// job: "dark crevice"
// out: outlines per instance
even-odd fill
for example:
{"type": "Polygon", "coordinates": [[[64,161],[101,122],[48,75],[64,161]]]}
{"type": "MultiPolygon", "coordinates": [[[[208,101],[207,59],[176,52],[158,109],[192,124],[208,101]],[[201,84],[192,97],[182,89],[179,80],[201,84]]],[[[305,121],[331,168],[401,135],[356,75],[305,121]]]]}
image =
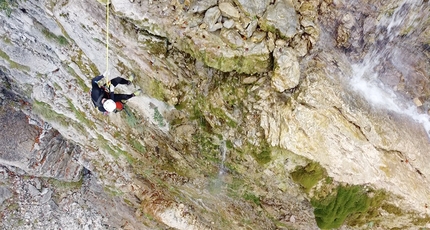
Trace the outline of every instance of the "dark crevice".
{"type": "Polygon", "coordinates": [[[341,108],[339,108],[334,106],[332,107],[340,113],[338,114],[341,114],[344,119],[357,128],[357,130],[359,130],[362,135],[367,141],[367,142],[371,143],[363,131],[361,127],[362,126],[360,126],[346,117],[342,111],[341,108]]]}

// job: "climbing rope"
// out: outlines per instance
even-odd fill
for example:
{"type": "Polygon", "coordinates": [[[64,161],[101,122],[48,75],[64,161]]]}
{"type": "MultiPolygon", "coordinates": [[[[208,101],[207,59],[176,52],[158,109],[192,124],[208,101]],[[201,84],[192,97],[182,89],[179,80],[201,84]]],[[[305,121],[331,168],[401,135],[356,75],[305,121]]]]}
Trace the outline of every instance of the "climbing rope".
{"type": "MultiPolygon", "coordinates": [[[[106,70],[108,73],[109,69],[109,6],[110,0],[105,0],[107,1],[106,4],[106,70]]],[[[106,80],[106,84],[109,88],[110,83],[109,78],[109,76],[105,76],[106,80]]]]}

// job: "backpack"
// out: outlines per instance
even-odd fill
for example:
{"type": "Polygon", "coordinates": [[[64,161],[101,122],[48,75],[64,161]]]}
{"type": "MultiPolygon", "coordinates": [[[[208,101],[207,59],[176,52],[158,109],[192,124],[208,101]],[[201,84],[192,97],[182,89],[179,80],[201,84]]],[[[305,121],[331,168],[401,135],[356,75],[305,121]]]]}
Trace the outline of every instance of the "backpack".
{"type": "Polygon", "coordinates": [[[116,108],[115,112],[118,112],[123,110],[124,108],[124,104],[123,103],[118,101],[119,102],[115,102],[116,104],[116,108]]]}

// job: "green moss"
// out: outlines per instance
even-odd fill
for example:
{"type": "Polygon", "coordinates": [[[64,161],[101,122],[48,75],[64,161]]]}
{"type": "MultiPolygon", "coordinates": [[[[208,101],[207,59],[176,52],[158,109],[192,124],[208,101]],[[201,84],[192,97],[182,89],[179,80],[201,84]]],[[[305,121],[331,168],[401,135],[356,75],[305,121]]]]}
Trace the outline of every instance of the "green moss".
{"type": "Polygon", "coordinates": [[[83,179],[82,178],[78,181],[74,182],[61,181],[56,179],[49,178],[51,179],[48,179],[48,183],[52,184],[53,186],[57,188],[70,190],[75,189],[79,189],[82,187],[83,183],[83,179]]]}
{"type": "Polygon", "coordinates": [[[166,126],[166,124],[163,117],[159,111],[157,107],[152,108],[154,109],[154,113],[153,117],[154,115],[153,119],[157,122],[158,126],[162,127],[166,126]]]}
{"type": "Polygon", "coordinates": [[[344,222],[347,217],[352,214],[359,213],[365,213],[369,209],[370,201],[366,193],[361,186],[338,186],[336,195],[332,195],[320,200],[313,199],[311,202],[314,207],[314,212],[317,224],[321,229],[326,229],[339,228],[344,222]]]}
{"type": "Polygon", "coordinates": [[[244,199],[250,201],[251,201],[257,205],[260,205],[261,203],[260,198],[257,196],[249,192],[245,192],[245,194],[243,196],[244,199]]]}
{"type": "Polygon", "coordinates": [[[129,107],[125,108],[127,111],[128,112],[123,111],[126,112],[122,114],[121,113],[122,117],[124,117],[127,124],[130,128],[135,128],[138,123],[138,120],[134,113],[127,108],[129,107]]]}
{"type": "Polygon", "coordinates": [[[153,79],[150,80],[149,89],[149,95],[159,100],[163,101],[165,96],[165,90],[163,85],[160,81],[153,79]]]}
{"type": "Polygon", "coordinates": [[[381,190],[377,190],[375,191],[371,190],[367,193],[372,195],[369,195],[369,207],[367,211],[366,212],[362,212],[351,214],[347,219],[345,223],[350,226],[362,226],[370,222],[377,224],[381,221],[380,211],[381,208],[384,209],[383,207],[390,209],[391,205],[385,203],[387,198],[387,194],[385,191],[381,190]]]}
{"type": "Polygon", "coordinates": [[[229,140],[226,141],[226,146],[228,149],[232,149],[233,147],[233,143],[229,140]]]}
{"type": "Polygon", "coordinates": [[[75,77],[77,83],[83,91],[88,92],[90,91],[90,89],[85,83],[83,79],[77,74],[76,73],[72,67],[68,66],[66,66],[66,68],[67,72],[73,76],[74,76],[74,79],[75,77]]]}
{"type": "Polygon", "coordinates": [[[125,204],[126,204],[131,207],[134,207],[133,203],[129,200],[125,198],[123,200],[125,204]]]}
{"type": "Polygon", "coordinates": [[[225,124],[232,128],[236,128],[237,127],[237,123],[232,119],[228,116],[226,114],[221,108],[216,108],[211,105],[210,106],[210,110],[212,115],[216,116],[221,122],[221,124],[225,124]]]}
{"type": "Polygon", "coordinates": [[[291,174],[292,177],[294,181],[302,186],[306,192],[309,192],[313,186],[314,186],[322,179],[326,176],[326,172],[324,168],[322,168],[320,164],[316,162],[312,162],[304,166],[298,166],[291,174]]]}
{"type": "MultiPolygon", "coordinates": [[[[424,226],[429,223],[430,223],[430,216],[426,215],[426,217],[417,217],[412,219],[412,224],[414,224],[416,226],[424,226]]],[[[426,229],[428,228],[424,228],[422,229],[426,229]]]]}
{"type": "Polygon", "coordinates": [[[114,187],[109,186],[105,186],[104,189],[104,191],[111,195],[111,196],[116,197],[122,196],[125,193],[120,190],[114,187]]]}
{"type": "Polygon", "coordinates": [[[12,45],[13,44],[9,37],[8,36],[4,36],[2,37],[4,42],[9,45],[12,45]]]}
{"type": "Polygon", "coordinates": [[[12,10],[12,6],[13,8],[16,4],[16,2],[11,0],[0,0],[0,11],[4,11],[8,17],[10,17],[12,10]]]}
{"type": "Polygon", "coordinates": [[[386,204],[382,204],[381,207],[383,209],[389,213],[399,216],[401,216],[403,213],[403,211],[398,207],[392,204],[384,203],[386,204]]]}
{"type": "Polygon", "coordinates": [[[64,126],[68,127],[70,122],[69,119],[67,117],[61,114],[55,112],[50,105],[43,102],[38,101],[34,101],[32,107],[34,112],[37,114],[41,116],[48,121],[55,122],[56,122],[64,126]]]}
{"type": "Polygon", "coordinates": [[[23,65],[22,65],[11,60],[9,56],[4,52],[1,49],[0,51],[0,57],[8,62],[11,68],[23,71],[28,72],[31,70],[30,67],[23,65]]]}
{"type": "Polygon", "coordinates": [[[128,163],[133,165],[135,162],[135,158],[128,152],[123,150],[116,146],[115,145],[114,149],[118,154],[119,155],[124,156],[126,160],[128,163]]]}
{"type": "Polygon", "coordinates": [[[128,163],[133,164],[136,162],[134,157],[131,156],[131,154],[123,150],[116,146],[111,147],[109,144],[110,144],[104,137],[98,134],[98,139],[97,137],[98,145],[104,149],[111,155],[115,158],[117,159],[121,156],[122,156],[126,159],[128,163]]]}
{"type": "Polygon", "coordinates": [[[82,133],[86,133],[86,131],[85,127],[81,124],[77,123],[69,118],[62,114],[60,114],[54,111],[50,105],[46,103],[37,101],[34,101],[32,105],[33,112],[44,118],[46,121],[51,122],[55,122],[65,127],[69,127],[71,126],[82,133]]]}
{"type": "Polygon", "coordinates": [[[167,52],[167,40],[161,37],[159,37],[152,35],[145,31],[139,31],[140,34],[144,36],[140,36],[142,37],[140,38],[144,40],[140,42],[147,48],[150,53],[156,55],[161,55],[159,54],[165,55],[167,52]]]}
{"type": "Polygon", "coordinates": [[[131,138],[130,137],[129,142],[135,150],[143,154],[144,153],[146,152],[146,147],[140,143],[137,139],[133,138],[131,138]]]}
{"type": "Polygon", "coordinates": [[[88,59],[84,54],[82,50],[79,50],[76,56],[72,56],[71,59],[79,68],[82,73],[84,73],[85,76],[90,76],[92,77],[97,75],[101,73],[102,72],[98,70],[97,66],[88,59]]]}
{"type": "Polygon", "coordinates": [[[48,28],[43,27],[41,32],[46,38],[57,42],[58,43],[63,46],[69,45],[67,38],[61,35],[58,36],[53,33],[47,29],[48,28]]]}
{"type": "Polygon", "coordinates": [[[260,146],[255,145],[248,143],[241,148],[243,149],[238,149],[239,153],[252,155],[255,160],[261,165],[263,165],[271,161],[271,151],[272,151],[271,147],[267,142],[266,140],[262,139],[260,142],[260,146]]]}
{"type": "Polygon", "coordinates": [[[86,118],[86,114],[83,112],[79,110],[74,106],[72,101],[71,100],[67,98],[67,101],[69,106],[74,113],[77,119],[84,124],[86,125],[84,126],[91,128],[95,127],[94,123],[86,118]]]}

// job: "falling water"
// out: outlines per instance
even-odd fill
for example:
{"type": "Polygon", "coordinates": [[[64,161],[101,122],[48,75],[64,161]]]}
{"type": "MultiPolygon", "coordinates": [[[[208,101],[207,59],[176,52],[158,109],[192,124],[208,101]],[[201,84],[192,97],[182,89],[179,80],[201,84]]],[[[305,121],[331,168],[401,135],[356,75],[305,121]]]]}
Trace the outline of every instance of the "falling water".
{"type": "Polygon", "coordinates": [[[220,145],[219,147],[219,151],[220,151],[222,157],[221,159],[221,163],[218,175],[220,176],[224,174],[225,172],[224,161],[225,163],[227,149],[226,148],[226,142],[223,140],[220,145]]]}
{"type": "MultiPolygon", "coordinates": [[[[387,87],[378,77],[378,73],[374,70],[386,60],[389,60],[398,67],[402,68],[402,74],[407,76],[408,72],[408,64],[400,62],[402,53],[397,48],[393,40],[399,36],[400,28],[407,26],[415,28],[420,19],[419,16],[421,2],[414,0],[406,0],[399,6],[391,16],[384,16],[379,22],[377,34],[378,40],[365,57],[361,63],[353,65],[353,76],[350,82],[352,89],[361,94],[369,102],[374,105],[408,117],[417,122],[422,124],[430,138],[430,119],[429,115],[420,113],[415,105],[411,101],[407,101],[398,95],[394,89],[387,87]]],[[[427,20],[427,17],[424,17],[420,20],[427,20]]]]}

